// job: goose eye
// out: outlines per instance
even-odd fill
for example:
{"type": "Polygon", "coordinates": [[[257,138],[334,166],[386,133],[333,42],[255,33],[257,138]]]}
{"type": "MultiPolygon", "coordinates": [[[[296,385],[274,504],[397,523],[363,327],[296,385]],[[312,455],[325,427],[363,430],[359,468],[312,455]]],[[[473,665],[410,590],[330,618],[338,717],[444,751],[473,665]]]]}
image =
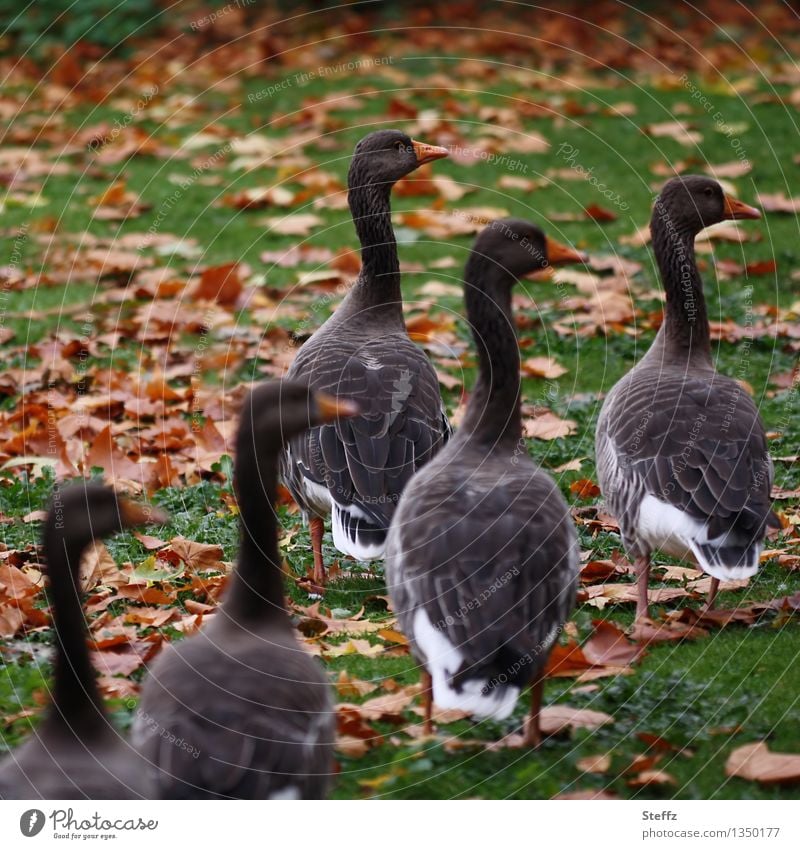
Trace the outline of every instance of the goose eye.
{"type": "Polygon", "coordinates": [[[710,187],[706,187],[704,191],[705,195],[709,197],[713,196],[713,189],[710,187]]]}

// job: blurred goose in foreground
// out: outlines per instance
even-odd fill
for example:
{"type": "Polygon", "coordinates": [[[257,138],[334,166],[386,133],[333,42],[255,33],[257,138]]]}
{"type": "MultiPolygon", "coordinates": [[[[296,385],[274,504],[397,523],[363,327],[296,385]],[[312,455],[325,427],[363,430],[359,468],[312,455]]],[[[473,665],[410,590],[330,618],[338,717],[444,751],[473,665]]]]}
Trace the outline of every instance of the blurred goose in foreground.
{"type": "Polygon", "coordinates": [[[526,743],[538,745],[543,666],[574,604],[578,572],[578,542],[566,503],[551,478],[529,457],[524,441],[520,407],[520,360],[512,313],[512,288],[520,276],[559,262],[582,261],[582,255],[549,239],[532,223],[512,219],[493,222],[477,237],[465,269],[465,304],[479,356],[479,374],[460,429],[448,445],[408,485],[393,520],[387,544],[386,569],[390,595],[413,652],[425,669],[427,730],[431,727],[431,695],[439,707],[461,709],[479,717],[509,717],[522,688],[533,682],[531,714],[526,731],[526,743]]]}
{"type": "Polygon", "coordinates": [[[278,464],[284,441],[309,428],[358,411],[350,401],[341,402],[288,381],[273,381],[256,388],[243,404],[236,444],[235,479],[240,510],[241,540],[238,560],[223,604],[208,626],[191,638],[166,648],[154,665],[145,683],[132,737],[146,759],[158,768],[157,798],[303,799],[324,797],[332,772],[334,721],[329,684],[322,668],[301,645],[285,608],[282,563],[278,549],[278,526],[274,507],[278,478],[278,464]]]}
{"type": "Polygon", "coordinates": [[[106,487],[95,483],[79,482],[55,491],[44,526],[43,539],[56,639],[55,677],[51,704],[43,721],[19,747],[7,755],[0,765],[0,799],[135,799],[149,797],[147,772],[132,746],[119,735],[106,714],[87,646],[87,629],[80,597],[80,562],[82,554],[93,542],[123,529],[154,522],[167,522],[167,517],[156,509],[127,500],[106,487]]]}
{"type": "Polygon", "coordinates": [[[694,238],[703,228],[727,219],[758,219],[760,211],[724,194],[716,180],[702,176],[686,176],[668,181],[655,203],[651,221],[653,248],[667,294],[664,321],[647,355],[613,387],[604,402],[596,432],[597,469],[601,490],[619,524],[626,551],[635,561],[638,584],[637,619],[649,615],[647,590],[651,553],[656,549],[678,558],[693,558],[712,579],[707,605],[713,606],[720,579],[746,578],[756,573],[767,528],[781,526],[770,505],[772,470],[765,433],[756,406],[740,383],[715,371],[711,353],[710,334],[702,283],[695,259],[694,238]]]}
{"type": "Polygon", "coordinates": [[[333,541],[338,550],[361,561],[382,557],[387,529],[401,492],[413,474],[435,455],[449,434],[436,374],[425,353],[409,339],[403,317],[401,285],[397,248],[390,213],[390,191],[397,181],[425,163],[448,155],[446,149],[414,141],[402,132],[382,129],[367,136],[356,145],[348,177],[348,201],[361,245],[362,268],[357,281],[333,316],[302,346],[286,376],[307,381],[312,388],[356,401],[363,412],[357,417],[324,425],[296,437],[289,444],[283,464],[283,480],[310,523],[316,584],[326,580],[322,555],[323,517],[331,512],[333,541]]]}

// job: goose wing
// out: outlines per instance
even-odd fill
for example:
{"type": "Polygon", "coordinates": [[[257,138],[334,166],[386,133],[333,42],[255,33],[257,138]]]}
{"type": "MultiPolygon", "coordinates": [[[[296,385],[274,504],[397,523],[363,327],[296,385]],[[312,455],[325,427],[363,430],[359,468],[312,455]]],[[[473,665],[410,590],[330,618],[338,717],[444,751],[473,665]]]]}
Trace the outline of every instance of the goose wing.
{"type": "Polygon", "coordinates": [[[404,497],[392,527],[387,552],[387,577],[400,621],[422,659],[435,665],[435,658],[426,657],[425,636],[418,633],[419,611],[423,610],[431,627],[455,649],[450,670],[454,687],[470,679],[490,681],[494,675],[524,682],[533,677],[544,662],[574,603],[578,569],[577,541],[565,501],[551,480],[532,466],[529,475],[499,476],[482,481],[462,468],[453,474],[427,475],[423,472],[404,497]],[[456,656],[460,664],[457,670],[452,663],[456,656]]]}
{"type": "Polygon", "coordinates": [[[363,415],[342,420],[309,431],[291,442],[289,468],[285,469],[287,482],[300,503],[304,504],[304,484],[325,489],[333,502],[344,508],[354,506],[379,527],[386,529],[401,492],[414,473],[432,458],[449,435],[436,376],[425,354],[404,335],[395,334],[360,345],[334,349],[332,343],[303,355],[303,348],[288,376],[306,378],[314,388],[358,402],[363,415]]]}
{"type": "MultiPolygon", "coordinates": [[[[776,521],[771,509],[772,464],[768,452],[766,437],[757,409],[744,388],[734,380],[715,373],[708,377],[693,377],[650,369],[633,372],[617,386],[603,411],[600,427],[613,447],[621,478],[634,482],[634,490],[641,490],[703,522],[707,527],[709,537],[717,537],[735,526],[757,538],[763,535],[766,525],[776,521]]],[[[599,443],[598,455],[604,453],[599,443]]]]}

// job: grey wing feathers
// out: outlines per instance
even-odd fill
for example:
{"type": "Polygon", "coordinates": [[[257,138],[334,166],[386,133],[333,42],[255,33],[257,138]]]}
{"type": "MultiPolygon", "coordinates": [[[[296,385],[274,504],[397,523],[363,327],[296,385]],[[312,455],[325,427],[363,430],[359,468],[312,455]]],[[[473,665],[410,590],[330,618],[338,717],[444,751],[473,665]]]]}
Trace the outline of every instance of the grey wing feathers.
{"type": "Polygon", "coordinates": [[[256,645],[243,654],[201,641],[172,649],[154,668],[144,692],[134,726],[133,738],[142,755],[156,768],[159,798],[322,798],[329,784],[333,753],[334,718],[327,679],[314,660],[290,645],[276,652],[276,644],[256,645]]]}
{"type": "Polygon", "coordinates": [[[316,388],[357,402],[363,410],[363,415],[316,428],[293,441],[290,448],[293,468],[285,468],[287,483],[298,501],[303,504],[302,477],[327,489],[334,501],[343,506],[356,503],[378,527],[387,528],[400,494],[414,473],[433,457],[449,435],[436,376],[425,355],[407,337],[397,335],[365,343],[354,349],[315,346],[314,352],[300,352],[289,373],[292,377],[303,376],[316,388]]]}
{"type": "MultiPolygon", "coordinates": [[[[638,479],[647,492],[707,524],[710,538],[728,532],[733,525],[755,538],[763,536],[766,526],[776,521],[771,509],[770,495],[772,471],[765,434],[757,409],[743,387],[725,376],[688,377],[649,370],[633,371],[617,385],[605,404],[600,426],[622,465],[620,475],[638,479]]],[[[598,460],[604,448],[598,439],[598,460]]]]}
{"type": "Polygon", "coordinates": [[[453,681],[505,674],[511,683],[517,675],[522,684],[531,679],[545,662],[558,631],[571,612],[577,587],[578,553],[576,536],[565,502],[551,481],[533,468],[534,477],[520,489],[501,479],[475,500],[465,495],[470,482],[438,492],[434,481],[415,481],[402,502],[390,538],[387,575],[401,624],[407,634],[412,635],[414,613],[419,607],[465,658],[453,681]]]}

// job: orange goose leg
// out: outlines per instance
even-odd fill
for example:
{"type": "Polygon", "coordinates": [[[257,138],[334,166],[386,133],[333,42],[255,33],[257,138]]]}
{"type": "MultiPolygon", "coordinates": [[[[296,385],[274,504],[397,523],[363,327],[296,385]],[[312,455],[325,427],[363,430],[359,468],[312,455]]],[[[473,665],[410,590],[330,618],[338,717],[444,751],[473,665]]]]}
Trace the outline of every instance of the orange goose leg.
{"type": "Polygon", "coordinates": [[[432,678],[430,674],[427,670],[423,670],[421,677],[424,712],[424,732],[427,736],[433,734],[432,710],[433,706],[433,697],[432,678]]]}
{"type": "Polygon", "coordinates": [[[648,589],[650,565],[650,558],[649,554],[637,558],[634,564],[637,577],[637,585],[638,595],[636,609],[636,619],[638,620],[649,617],[649,610],[648,589]]]}
{"type": "Polygon", "coordinates": [[[325,584],[326,578],[324,562],[322,552],[322,543],[324,531],[324,521],[318,517],[312,517],[309,522],[314,564],[313,578],[315,583],[321,586],[325,584]]]}
{"type": "Polygon", "coordinates": [[[531,700],[530,713],[526,723],[524,738],[525,745],[532,748],[537,748],[541,742],[540,716],[543,691],[544,678],[538,678],[531,687],[531,700]]]}

